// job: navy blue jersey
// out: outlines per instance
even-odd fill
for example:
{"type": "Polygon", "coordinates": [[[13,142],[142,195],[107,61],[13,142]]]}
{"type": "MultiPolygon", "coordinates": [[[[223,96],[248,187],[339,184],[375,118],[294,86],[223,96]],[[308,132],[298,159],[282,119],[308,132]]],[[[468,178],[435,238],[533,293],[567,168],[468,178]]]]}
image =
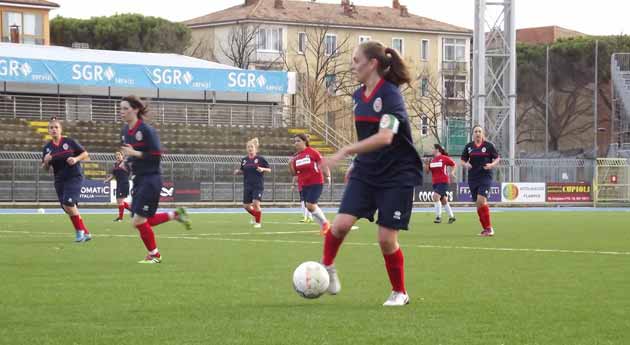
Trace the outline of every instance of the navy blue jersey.
{"type": "Polygon", "coordinates": [[[241,168],[240,168],[243,173],[244,179],[244,185],[251,188],[255,188],[262,189],[264,186],[264,174],[257,171],[257,167],[265,168],[269,168],[269,164],[264,157],[258,155],[251,158],[248,156],[244,157],[241,162],[241,168]]]}
{"type": "Polygon", "coordinates": [[[63,181],[75,177],[82,176],[82,170],[80,162],[77,162],[74,166],[70,166],[67,162],[67,159],[71,157],[76,157],[86,151],[79,143],[72,139],[64,136],[56,146],[52,141],[51,141],[44,146],[42,156],[42,160],[48,154],[52,155],[52,160],[50,162],[50,166],[52,166],[54,173],[55,181],[63,181]]]}
{"type": "Polygon", "coordinates": [[[125,161],[121,162],[116,162],[113,167],[112,174],[116,180],[119,185],[129,184],[129,180],[130,170],[129,164],[125,161]]]}
{"type": "Polygon", "coordinates": [[[499,155],[494,145],[490,142],[484,141],[478,146],[473,142],[467,144],[464,149],[461,157],[461,161],[468,162],[472,165],[472,169],[470,169],[468,174],[469,180],[474,180],[492,179],[492,170],[485,170],[483,167],[487,164],[491,163],[500,156],[499,155]]]}
{"type": "Polygon", "coordinates": [[[376,151],[357,155],[354,160],[354,164],[350,177],[374,186],[389,187],[416,186],[422,184],[422,160],[414,147],[408,115],[406,111],[404,100],[398,86],[392,83],[382,79],[370,95],[365,95],[365,88],[361,87],[353,94],[356,131],[358,135],[358,140],[363,140],[376,134],[381,127],[390,128],[395,132],[393,143],[376,151]],[[398,120],[397,126],[391,126],[398,120]]]}
{"type": "Polygon", "coordinates": [[[142,158],[129,157],[128,160],[134,175],[138,175],[161,174],[160,164],[162,152],[159,137],[154,128],[145,123],[140,119],[132,129],[127,125],[123,126],[122,137],[123,144],[128,144],[136,150],[142,152],[142,158]]]}

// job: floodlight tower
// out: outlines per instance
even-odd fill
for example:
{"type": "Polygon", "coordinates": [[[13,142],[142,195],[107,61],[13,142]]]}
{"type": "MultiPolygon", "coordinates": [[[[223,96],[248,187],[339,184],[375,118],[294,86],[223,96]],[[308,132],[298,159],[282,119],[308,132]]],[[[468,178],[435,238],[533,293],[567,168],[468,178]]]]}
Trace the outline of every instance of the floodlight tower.
{"type": "Polygon", "coordinates": [[[495,144],[502,156],[510,158],[512,162],[516,155],[516,42],[515,15],[515,0],[475,0],[475,17],[473,59],[473,123],[478,124],[485,128],[489,140],[495,144]]]}

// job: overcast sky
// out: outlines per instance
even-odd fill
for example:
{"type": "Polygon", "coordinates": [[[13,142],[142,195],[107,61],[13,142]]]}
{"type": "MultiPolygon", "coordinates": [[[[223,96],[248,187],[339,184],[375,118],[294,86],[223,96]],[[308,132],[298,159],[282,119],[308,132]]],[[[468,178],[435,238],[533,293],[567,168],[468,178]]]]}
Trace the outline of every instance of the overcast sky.
{"type": "MultiPolygon", "coordinates": [[[[518,28],[540,26],[557,25],[594,35],[630,34],[630,0],[599,0],[595,2],[577,0],[517,0],[517,10],[516,19],[518,28]]],[[[186,20],[229,7],[244,3],[244,0],[111,0],[104,1],[79,0],[55,0],[62,8],[53,11],[53,16],[58,15],[82,18],[132,12],[161,17],[174,21],[186,20]]],[[[402,5],[407,5],[412,13],[472,29],[474,18],[474,0],[401,0],[402,5]]],[[[355,5],[391,6],[392,0],[354,0],[355,5]]],[[[337,3],[341,0],[316,0],[320,2],[337,3]]]]}

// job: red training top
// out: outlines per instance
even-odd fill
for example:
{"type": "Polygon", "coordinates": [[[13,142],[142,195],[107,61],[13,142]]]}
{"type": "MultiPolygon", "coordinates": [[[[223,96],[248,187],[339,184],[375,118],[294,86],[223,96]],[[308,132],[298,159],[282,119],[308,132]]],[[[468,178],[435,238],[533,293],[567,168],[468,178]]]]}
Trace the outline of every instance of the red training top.
{"type": "Polygon", "coordinates": [[[298,187],[300,191],[304,187],[312,185],[323,185],[324,181],[323,173],[321,170],[320,166],[322,159],[321,154],[316,150],[308,146],[304,151],[300,152],[296,155],[291,163],[295,171],[298,178],[298,187]]]}
{"type": "Polygon", "coordinates": [[[449,184],[449,178],[448,174],[447,167],[455,167],[455,162],[451,158],[445,155],[440,155],[433,158],[430,164],[430,169],[432,176],[432,184],[449,184]]]}

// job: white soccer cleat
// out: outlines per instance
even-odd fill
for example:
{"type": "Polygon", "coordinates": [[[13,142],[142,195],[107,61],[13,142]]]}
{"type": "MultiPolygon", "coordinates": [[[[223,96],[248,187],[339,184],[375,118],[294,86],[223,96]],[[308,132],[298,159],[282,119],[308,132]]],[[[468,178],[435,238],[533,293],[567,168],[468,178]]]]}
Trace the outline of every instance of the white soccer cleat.
{"type": "Polygon", "coordinates": [[[404,306],[408,304],[409,304],[409,296],[405,293],[393,291],[392,292],[390,296],[385,302],[383,305],[388,307],[393,306],[404,306]]]}
{"type": "Polygon", "coordinates": [[[254,219],[250,220],[250,225],[254,225],[257,223],[253,220],[254,219]]]}
{"type": "Polygon", "coordinates": [[[329,288],[328,286],[327,292],[332,295],[335,295],[339,293],[341,289],[341,286],[339,278],[336,269],[334,265],[329,265],[331,266],[325,266],[326,269],[329,275],[329,288]]]}
{"type": "Polygon", "coordinates": [[[254,223],[254,226],[252,226],[256,229],[258,229],[262,228],[262,224],[258,223],[254,223]]]}

